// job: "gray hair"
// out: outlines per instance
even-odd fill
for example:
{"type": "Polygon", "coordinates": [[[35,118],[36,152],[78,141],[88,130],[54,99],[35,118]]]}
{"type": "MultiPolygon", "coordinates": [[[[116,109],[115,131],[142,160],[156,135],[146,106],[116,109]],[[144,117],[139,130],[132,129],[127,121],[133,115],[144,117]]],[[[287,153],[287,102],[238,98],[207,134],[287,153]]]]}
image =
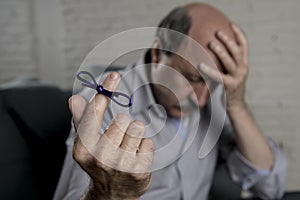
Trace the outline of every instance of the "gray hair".
{"type": "Polygon", "coordinates": [[[168,56],[172,55],[173,53],[171,52],[176,52],[181,44],[184,37],[180,34],[176,33],[179,32],[186,35],[187,35],[189,30],[190,30],[191,24],[191,19],[186,10],[184,7],[178,7],[174,9],[169,13],[169,14],[165,16],[159,24],[157,29],[156,36],[160,39],[162,47],[162,48],[166,50],[160,50],[168,56]],[[170,31],[167,29],[170,29],[174,31],[170,31]]]}

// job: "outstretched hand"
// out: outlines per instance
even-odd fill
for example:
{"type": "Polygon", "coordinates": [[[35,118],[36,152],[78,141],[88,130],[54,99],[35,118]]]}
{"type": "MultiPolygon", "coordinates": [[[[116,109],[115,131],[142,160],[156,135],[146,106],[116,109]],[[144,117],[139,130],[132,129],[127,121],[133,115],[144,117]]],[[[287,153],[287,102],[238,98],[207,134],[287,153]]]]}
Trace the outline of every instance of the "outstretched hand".
{"type": "MultiPolygon", "coordinates": [[[[99,131],[102,125],[105,111],[110,101],[108,98],[98,93],[89,104],[81,96],[77,95],[72,96],[69,101],[69,106],[73,116],[73,120],[77,134],[74,142],[73,157],[82,168],[91,178],[91,184],[89,192],[86,194],[85,199],[95,199],[101,197],[101,199],[135,199],[139,197],[148,189],[150,182],[150,172],[153,156],[153,145],[152,140],[142,138],[146,129],[141,121],[133,121],[126,115],[120,114],[116,116],[104,133],[100,135],[99,131]]],[[[120,77],[118,73],[114,72],[107,76],[102,84],[104,88],[111,91],[115,91],[120,81],[120,77]]]]}

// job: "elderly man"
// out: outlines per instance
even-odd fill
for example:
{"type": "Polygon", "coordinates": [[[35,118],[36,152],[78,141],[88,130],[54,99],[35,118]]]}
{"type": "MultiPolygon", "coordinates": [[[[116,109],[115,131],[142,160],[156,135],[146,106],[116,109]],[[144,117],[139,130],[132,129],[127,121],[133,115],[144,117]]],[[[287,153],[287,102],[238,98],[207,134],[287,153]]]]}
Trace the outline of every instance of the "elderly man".
{"type": "Polygon", "coordinates": [[[250,113],[244,98],[246,80],[248,72],[248,44],[242,31],[217,9],[203,3],[193,3],[173,10],[161,22],[151,49],[149,49],[142,60],[122,71],[109,74],[102,84],[107,90],[116,91],[120,81],[124,92],[133,91],[134,103],[130,112],[131,118],[123,114],[121,108],[108,106],[110,99],[101,94],[96,94],[88,104],[80,95],[72,96],[69,102],[73,117],[75,128],[71,133],[67,142],[68,150],[62,175],[55,195],[55,199],[150,199],[207,199],[216,163],[218,148],[226,161],[227,168],[232,179],[239,184],[243,190],[247,190],[264,199],[280,198],[283,194],[286,171],[286,159],[276,144],[270,139],[265,138],[250,113]],[[220,141],[200,158],[198,153],[205,139],[205,133],[208,132],[213,106],[227,113],[220,141]],[[191,44],[184,39],[173,40],[172,35],[164,27],[188,36],[194,41],[202,46],[218,68],[214,68],[209,63],[201,61],[201,56],[197,57],[197,50],[192,50],[191,44]],[[228,146],[228,138],[234,138],[236,145],[233,149],[228,146]],[[99,130],[104,127],[108,127],[103,134],[99,134],[99,130]],[[146,133],[152,135],[151,139],[142,137],[146,133]],[[199,113],[201,117],[192,118],[199,113]],[[197,134],[191,139],[192,132],[197,134]],[[170,143],[167,149],[162,149],[170,143]],[[159,147],[161,151],[156,151],[159,147]]]}

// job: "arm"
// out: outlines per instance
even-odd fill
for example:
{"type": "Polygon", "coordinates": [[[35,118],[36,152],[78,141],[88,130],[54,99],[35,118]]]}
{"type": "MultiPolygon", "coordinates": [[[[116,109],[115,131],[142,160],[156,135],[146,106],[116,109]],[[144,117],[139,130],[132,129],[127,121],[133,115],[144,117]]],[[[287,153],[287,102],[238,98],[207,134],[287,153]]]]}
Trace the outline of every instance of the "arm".
{"type": "Polygon", "coordinates": [[[274,162],[273,154],[265,138],[248,110],[247,105],[245,102],[244,98],[246,79],[248,72],[248,47],[246,39],[240,30],[233,24],[232,28],[238,39],[238,45],[220,30],[217,35],[222,44],[228,49],[229,53],[218,45],[213,40],[210,44],[210,47],[222,62],[228,73],[227,74],[223,74],[205,65],[201,64],[201,71],[218,82],[223,82],[226,94],[226,109],[235,130],[238,146],[242,154],[252,163],[258,167],[269,170],[271,169],[274,162]]]}
{"type": "Polygon", "coordinates": [[[236,135],[236,141],[239,149],[243,156],[248,160],[254,165],[259,168],[267,170],[271,170],[274,164],[274,156],[272,151],[266,139],[258,127],[256,123],[248,109],[246,103],[241,103],[243,104],[235,106],[228,109],[228,113],[234,127],[236,135]]]}
{"type": "Polygon", "coordinates": [[[73,145],[75,136],[75,131],[73,127],[70,132],[69,136],[66,142],[67,150],[65,158],[63,167],[53,200],[67,200],[80,199],[81,197],[87,190],[90,182],[89,177],[80,167],[74,160],[72,156],[73,145]]]}
{"type": "MultiPolygon", "coordinates": [[[[275,167],[276,158],[283,162],[284,160],[274,152],[279,150],[278,149],[274,149],[266,139],[249,111],[246,103],[244,99],[246,80],[248,73],[248,45],[245,37],[241,30],[234,25],[232,27],[238,41],[236,42],[220,31],[217,33],[217,37],[227,50],[225,50],[214,42],[209,43],[212,50],[221,61],[228,74],[224,74],[207,66],[202,64],[200,70],[205,74],[216,81],[220,82],[224,84],[226,99],[225,106],[235,132],[237,146],[239,151],[229,158],[231,164],[230,168],[240,172],[235,173],[244,176],[250,176],[250,173],[257,172],[259,175],[262,171],[266,177],[277,167],[275,167]],[[232,166],[235,164],[240,166],[232,166]]],[[[282,191],[284,181],[279,184],[273,180],[271,186],[276,188],[282,191]]],[[[276,175],[285,176],[285,168],[277,169],[276,175]]],[[[271,185],[266,184],[265,188],[261,185],[261,190],[264,190],[271,185]]],[[[244,177],[234,178],[241,181],[244,177]]]]}

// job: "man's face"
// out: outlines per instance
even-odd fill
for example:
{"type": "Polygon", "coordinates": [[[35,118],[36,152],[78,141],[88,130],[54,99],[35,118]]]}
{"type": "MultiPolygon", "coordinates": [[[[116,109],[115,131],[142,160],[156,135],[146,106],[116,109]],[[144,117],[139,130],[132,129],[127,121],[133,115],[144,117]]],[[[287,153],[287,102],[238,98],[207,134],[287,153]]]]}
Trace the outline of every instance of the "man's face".
{"type": "Polygon", "coordinates": [[[151,69],[151,78],[154,83],[160,83],[158,84],[153,84],[152,88],[157,101],[162,105],[163,105],[169,115],[177,118],[186,116],[196,107],[201,107],[205,106],[209,98],[209,91],[208,87],[211,87],[212,83],[211,81],[205,81],[199,72],[197,68],[197,63],[193,62],[191,63],[181,56],[174,54],[168,56],[162,53],[161,52],[159,62],[153,65],[151,69]]]}
{"type": "Polygon", "coordinates": [[[216,37],[216,32],[220,30],[224,31],[231,38],[236,39],[230,27],[230,22],[223,14],[216,11],[212,12],[214,13],[209,21],[199,22],[199,19],[207,19],[202,17],[198,17],[199,12],[196,10],[198,12],[192,13],[191,11],[192,21],[197,21],[197,23],[193,23],[187,35],[203,47],[204,48],[198,48],[191,40],[187,40],[178,50],[179,55],[173,54],[170,56],[160,53],[159,59],[152,60],[154,63],[151,69],[151,80],[155,83],[163,83],[164,86],[153,84],[152,88],[155,96],[158,103],[164,106],[168,114],[174,117],[179,117],[188,115],[193,107],[194,106],[199,106],[200,108],[206,105],[210,97],[209,93],[213,92],[216,85],[216,83],[211,80],[207,79],[204,80],[197,68],[200,63],[204,63],[212,67],[217,67],[221,73],[226,73],[222,64],[217,57],[209,47],[210,42],[213,41],[216,43],[225,51],[227,50],[222,43],[216,37]],[[205,49],[205,54],[201,51],[205,49]],[[180,110],[180,106],[183,103],[180,110]]]}

